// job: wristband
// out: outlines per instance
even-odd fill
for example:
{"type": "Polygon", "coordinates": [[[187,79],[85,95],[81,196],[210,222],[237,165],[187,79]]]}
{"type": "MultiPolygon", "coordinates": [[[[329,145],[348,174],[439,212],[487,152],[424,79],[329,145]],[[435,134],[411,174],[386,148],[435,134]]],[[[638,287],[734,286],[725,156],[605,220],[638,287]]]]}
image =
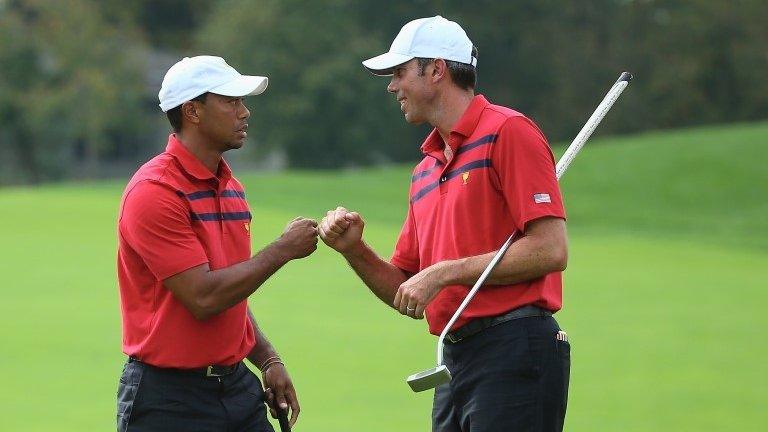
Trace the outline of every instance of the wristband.
{"type": "Polygon", "coordinates": [[[262,373],[266,373],[267,369],[274,364],[279,363],[283,365],[284,365],[283,361],[281,360],[279,356],[272,356],[268,358],[262,363],[262,364],[259,369],[260,369],[262,373]]]}

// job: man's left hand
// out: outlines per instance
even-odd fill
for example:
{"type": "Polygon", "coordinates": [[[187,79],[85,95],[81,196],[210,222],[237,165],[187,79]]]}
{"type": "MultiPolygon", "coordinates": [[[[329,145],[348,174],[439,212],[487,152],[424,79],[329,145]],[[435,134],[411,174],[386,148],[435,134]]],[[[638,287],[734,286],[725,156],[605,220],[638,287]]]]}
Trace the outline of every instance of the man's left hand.
{"type": "Polygon", "coordinates": [[[424,310],[429,303],[446,284],[445,277],[447,266],[443,261],[426,268],[413,276],[401,284],[395,296],[393,306],[403,314],[415,319],[422,319],[424,316],[424,310]]]}
{"type": "Polygon", "coordinates": [[[290,408],[290,422],[291,428],[295,424],[299,414],[300,408],[296,393],[290,377],[285,367],[282,363],[276,363],[269,366],[266,371],[262,375],[269,408],[273,418],[277,418],[276,406],[283,409],[290,408]]]}

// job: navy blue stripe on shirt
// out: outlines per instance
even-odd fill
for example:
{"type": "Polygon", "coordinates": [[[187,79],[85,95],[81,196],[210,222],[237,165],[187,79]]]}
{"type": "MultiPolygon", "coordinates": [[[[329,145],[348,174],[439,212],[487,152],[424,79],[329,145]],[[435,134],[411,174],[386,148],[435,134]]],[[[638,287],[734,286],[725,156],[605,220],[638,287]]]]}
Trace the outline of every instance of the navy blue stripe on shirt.
{"type": "MultiPolygon", "coordinates": [[[[215,190],[204,190],[185,194],[177,190],[177,195],[182,196],[186,196],[187,199],[191,201],[200,199],[209,198],[213,198],[217,195],[215,190]]],[[[228,198],[233,198],[237,197],[245,199],[245,194],[243,191],[231,190],[224,190],[220,195],[221,197],[228,198]]]]}
{"type": "Polygon", "coordinates": [[[479,146],[486,144],[494,143],[498,139],[498,134],[487,135],[482,137],[477,140],[467,144],[462,145],[456,152],[456,156],[462,153],[470,150],[479,146]]]}
{"type": "Polygon", "coordinates": [[[431,173],[433,172],[436,167],[437,166],[433,166],[433,167],[423,171],[417,173],[412,176],[412,178],[411,183],[415,182],[420,179],[427,176],[431,173]]]}
{"type": "Polygon", "coordinates": [[[251,213],[247,211],[245,212],[235,212],[213,213],[200,213],[190,212],[191,219],[195,221],[202,221],[206,222],[211,221],[224,221],[251,220],[251,213]]]}
{"type": "Polygon", "coordinates": [[[414,203],[436,188],[440,183],[447,181],[463,173],[473,169],[484,168],[491,167],[491,159],[484,159],[480,160],[477,160],[463,165],[447,173],[439,180],[431,183],[425,186],[417,192],[414,195],[411,199],[411,203],[414,203]]]}
{"type": "Polygon", "coordinates": [[[211,198],[215,197],[216,193],[214,190],[204,190],[186,194],[187,199],[191,201],[194,200],[202,199],[207,198],[211,198]]]}
{"type": "Polygon", "coordinates": [[[439,185],[439,181],[436,181],[429,184],[421,189],[411,198],[411,202],[412,204],[419,200],[420,199],[439,185]]]}
{"type": "Polygon", "coordinates": [[[244,199],[245,199],[245,193],[244,191],[230,190],[225,190],[221,193],[221,197],[238,197],[244,199]]]}
{"type": "Polygon", "coordinates": [[[453,170],[446,173],[444,177],[446,181],[463,173],[470,170],[480,168],[484,168],[491,167],[492,162],[491,159],[481,159],[463,165],[453,170]]]}
{"type": "MultiPolygon", "coordinates": [[[[498,139],[498,134],[491,134],[482,137],[472,142],[462,145],[457,151],[454,157],[460,154],[475,148],[482,145],[494,143],[498,139]]],[[[431,168],[417,173],[412,176],[412,183],[430,174],[437,167],[443,163],[440,160],[435,158],[435,165],[431,168]]]]}
{"type": "Polygon", "coordinates": [[[441,161],[440,160],[435,158],[435,163],[432,167],[417,173],[412,176],[412,183],[420,179],[429,175],[430,174],[437,168],[441,165],[443,165],[441,161]]]}

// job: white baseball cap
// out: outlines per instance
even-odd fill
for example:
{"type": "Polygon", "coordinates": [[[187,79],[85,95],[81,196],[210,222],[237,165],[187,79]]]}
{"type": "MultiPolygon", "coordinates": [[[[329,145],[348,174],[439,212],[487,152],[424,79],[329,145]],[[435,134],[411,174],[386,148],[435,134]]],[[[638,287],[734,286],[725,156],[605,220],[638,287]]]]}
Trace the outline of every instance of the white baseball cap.
{"type": "Polygon", "coordinates": [[[242,75],[226,63],[224,59],[220,57],[203,55],[205,56],[186,57],[169,68],[164,78],[158,95],[160,108],[165,112],[205,93],[209,92],[225,96],[239,97],[262,94],[268,86],[268,77],[242,75]]]}
{"type": "Polygon", "coordinates": [[[392,75],[394,67],[409,61],[414,58],[440,58],[476,66],[478,60],[472,56],[473,44],[459,24],[439,16],[417,19],[404,25],[392,43],[388,52],[361,62],[373,74],[383,76],[392,75]]]}

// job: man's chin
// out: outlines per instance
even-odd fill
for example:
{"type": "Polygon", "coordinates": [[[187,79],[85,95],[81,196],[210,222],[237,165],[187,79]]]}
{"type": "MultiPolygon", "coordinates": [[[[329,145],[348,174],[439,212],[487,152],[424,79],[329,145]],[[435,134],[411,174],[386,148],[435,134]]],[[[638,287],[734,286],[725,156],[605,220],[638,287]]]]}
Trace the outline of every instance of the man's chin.
{"type": "Polygon", "coordinates": [[[410,124],[416,125],[420,125],[424,123],[426,121],[425,120],[409,114],[410,113],[405,113],[404,116],[405,120],[410,124]]]}
{"type": "Polygon", "coordinates": [[[229,150],[238,149],[242,148],[243,147],[245,143],[245,139],[241,140],[240,140],[229,142],[225,151],[229,150]]]}

